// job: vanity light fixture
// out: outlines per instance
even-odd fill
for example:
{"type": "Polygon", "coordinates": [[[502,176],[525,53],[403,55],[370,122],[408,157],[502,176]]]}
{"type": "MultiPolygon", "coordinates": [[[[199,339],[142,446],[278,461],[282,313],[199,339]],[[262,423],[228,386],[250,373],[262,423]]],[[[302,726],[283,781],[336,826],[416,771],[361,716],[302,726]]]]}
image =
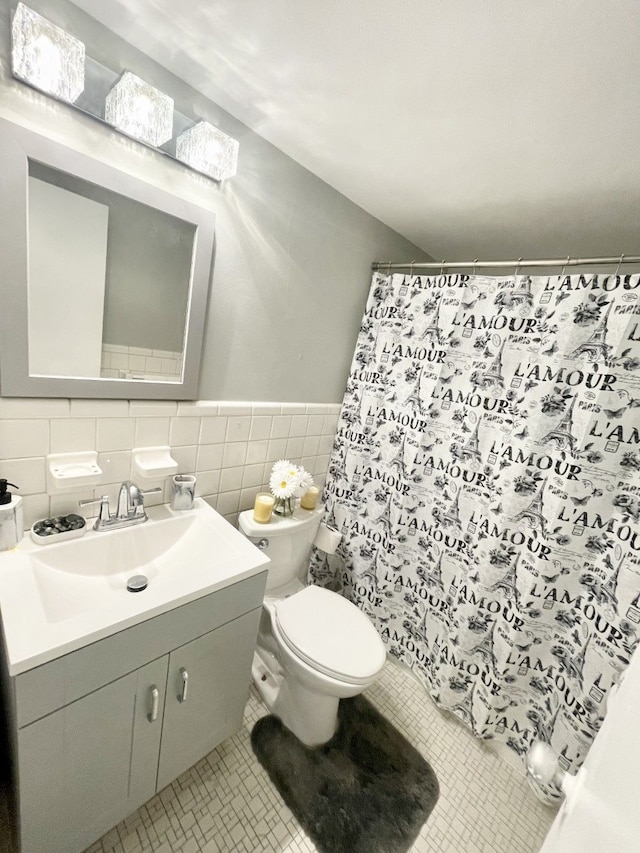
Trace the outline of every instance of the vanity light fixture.
{"type": "Polygon", "coordinates": [[[82,42],[20,2],[16,7],[12,24],[12,71],[15,76],[34,87],[61,100],[73,103],[84,90],[85,54],[85,47],[82,42]]]}
{"type": "Polygon", "coordinates": [[[201,120],[178,136],[176,143],[176,157],[196,170],[205,174],[219,181],[229,178],[236,174],[239,143],[206,121],[201,120]]]}
{"type": "Polygon", "coordinates": [[[173,99],[127,70],[119,79],[107,96],[105,106],[105,120],[119,130],[157,148],[172,137],[173,129],[173,114],[174,104],[173,99]]]}

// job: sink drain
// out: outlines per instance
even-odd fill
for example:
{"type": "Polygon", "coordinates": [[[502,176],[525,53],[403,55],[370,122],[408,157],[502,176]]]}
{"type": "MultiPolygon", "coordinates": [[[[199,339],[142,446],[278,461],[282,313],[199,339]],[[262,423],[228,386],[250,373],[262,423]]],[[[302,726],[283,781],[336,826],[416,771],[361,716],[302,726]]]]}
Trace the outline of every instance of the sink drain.
{"type": "Polygon", "coordinates": [[[127,584],[127,590],[130,592],[140,592],[147,588],[148,580],[146,576],[142,575],[135,575],[128,579],[127,584]]]}

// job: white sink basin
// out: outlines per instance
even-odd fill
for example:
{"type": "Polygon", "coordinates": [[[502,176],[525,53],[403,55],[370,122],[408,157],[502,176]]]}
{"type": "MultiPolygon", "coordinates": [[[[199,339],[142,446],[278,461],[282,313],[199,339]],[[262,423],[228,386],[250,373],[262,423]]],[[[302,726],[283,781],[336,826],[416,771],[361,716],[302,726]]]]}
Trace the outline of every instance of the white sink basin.
{"type": "Polygon", "coordinates": [[[10,674],[14,675],[137,623],[265,570],[268,559],[205,502],[197,499],[193,510],[173,513],[167,506],[149,508],[149,522],[119,530],[96,532],[91,530],[81,538],[55,544],[39,545],[25,537],[15,550],[0,553],[0,604],[10,674]],[[126,583],[132,575],[145,575],[149,584],[142,592],[128,592],[126,583]]]}

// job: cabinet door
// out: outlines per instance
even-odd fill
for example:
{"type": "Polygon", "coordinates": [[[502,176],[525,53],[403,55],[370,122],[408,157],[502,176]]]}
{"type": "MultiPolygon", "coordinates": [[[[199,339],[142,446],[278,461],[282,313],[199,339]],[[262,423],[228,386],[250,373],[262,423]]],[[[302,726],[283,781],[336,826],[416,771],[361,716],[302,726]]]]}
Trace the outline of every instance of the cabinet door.
{"type": "Polygon", "coordinates": [[[168,660],[166,656],[21,729],[18,735],[21,848],[26,853],[78,853],[154,794],[168,660]],[[151,721],[153,686],[158,690],[158,718],[151,721]]]}
{"type": "Polygon", "coordinates": [[[158,776],[158,790],[162,789],[180,774],[192,766],[226,738],[240,728],[249,688],[251,664],[256,640],[260,609],[256,609],[185,645],[170,654],[166,702],[158,776]]]}

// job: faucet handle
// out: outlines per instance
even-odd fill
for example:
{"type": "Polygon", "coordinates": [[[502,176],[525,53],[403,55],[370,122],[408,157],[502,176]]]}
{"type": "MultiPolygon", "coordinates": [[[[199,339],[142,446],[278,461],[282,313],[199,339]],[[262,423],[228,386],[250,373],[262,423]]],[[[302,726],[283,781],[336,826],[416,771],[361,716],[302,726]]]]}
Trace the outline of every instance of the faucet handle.
{"type": "Polygon", "coordinates": [[[145,497],[152,494],[161,493],[163,489],[159,487],[155,487],[147,490],[139,490],[139,493],[144,497],[145,497]]]}
{"type": "Polygon", "coordinates": [[[104,495],[100,498],[80,500],[77,504],[81,507],[97,503],[100,503],[99,519],[102,521],[109,521],[111,516],[110,512],[109,499],[108,495],[104,495]]]}

